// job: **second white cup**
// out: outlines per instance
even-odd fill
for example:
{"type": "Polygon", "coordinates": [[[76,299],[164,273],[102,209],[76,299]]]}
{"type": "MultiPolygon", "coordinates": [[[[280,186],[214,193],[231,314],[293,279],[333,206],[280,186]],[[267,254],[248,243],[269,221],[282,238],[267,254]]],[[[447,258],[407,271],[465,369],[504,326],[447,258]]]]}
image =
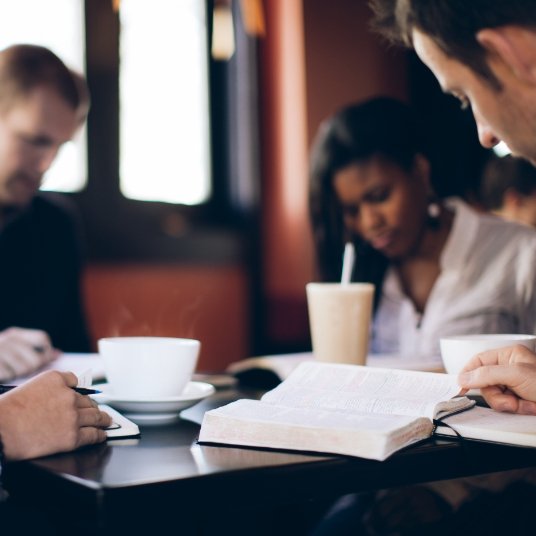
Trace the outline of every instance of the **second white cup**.
{"type": "Polygon", "coordinates": [[[440,339],[440,347],[442,359],[446,372],[452,374],[458,374],[469,360],[478,353],[493,349],[521,344],[533,351],[536,349],[536,336],[528,334],[472,334],[470,335],[465,335],[444,337],[440,339]]]}

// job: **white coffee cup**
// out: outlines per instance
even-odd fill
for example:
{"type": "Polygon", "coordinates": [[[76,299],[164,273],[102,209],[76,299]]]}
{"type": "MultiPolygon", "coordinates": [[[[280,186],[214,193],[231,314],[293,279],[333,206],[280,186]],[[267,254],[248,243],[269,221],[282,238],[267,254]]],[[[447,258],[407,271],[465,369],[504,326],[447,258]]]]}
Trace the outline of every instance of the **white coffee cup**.
{"type": "Polygon", "coordinates": [[[440,338],[440,344],[441,356],[446,372],[452,374],[458,374],[468,361],[478,353],[488,350],[520,344],[525,346],[533,351],[536,349],[536,336],[525,334],[472,334],[470,335],[452,336],[440,338]]]}
{"type": "Polygon", "coordinates": [[[114,395],[136,400],[149,399],[156,399],[179,396],[188,384],[195,369],[200,349],[200,342],[194,339],[159,337],[111,337],[98,340],[99,353],[102,357],[106,376],[110,390],[114,395]]]}
{"type": "Polygon", "coordinates": [[[306,288],[313,353],[316,359],[320,361],[362,365],[366,364],[369,341],[369,335],[374,289],[374,285],[367,283],[307,283],[306,288]]]}

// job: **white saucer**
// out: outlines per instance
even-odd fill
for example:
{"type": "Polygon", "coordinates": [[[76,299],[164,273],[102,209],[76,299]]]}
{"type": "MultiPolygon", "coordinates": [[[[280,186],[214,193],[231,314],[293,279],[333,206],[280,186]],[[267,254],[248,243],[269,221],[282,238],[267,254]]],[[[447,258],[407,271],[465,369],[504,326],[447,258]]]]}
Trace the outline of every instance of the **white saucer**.
{"type": "Polygon", "coordinates": [[[116,409],[129,413],[129,419],[131,413],[136,414],[143,414],[145,417],[154,416],[172,415],[176,416],[179,412],[197,403],[215,392],[215,387],[207,383],[190,381],[180,396],[154,399],[137,399],[127,398],[118,395],[114,395],[109,384],[101,384],[94,386],[103,392],[91,396],[99,403],[108,404],[116,409]]]}
{"type": "Polygon", "coordinates": [[[149,413],[137,413],[139,414],[131,413],[126,413],[128,416],[128,418],[137,424],[144,426],[155,425],[162,425],[174,423],[180,419],[180,412],[172,412],[170,413],[155,413],[157,414],[149,413]]]}

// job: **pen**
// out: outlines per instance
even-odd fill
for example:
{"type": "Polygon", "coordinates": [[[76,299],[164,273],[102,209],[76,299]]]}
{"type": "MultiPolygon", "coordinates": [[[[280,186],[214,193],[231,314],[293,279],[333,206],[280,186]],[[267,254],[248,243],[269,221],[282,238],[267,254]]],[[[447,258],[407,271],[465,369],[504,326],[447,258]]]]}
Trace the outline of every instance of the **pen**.
{"type": "MultiPolygon", "coordinates": [[[[78,393],[84,395],[97,394],[103,392],[98,390],[86,388],[78,387],[74,387],[71,389],[73,389],[78,393]]],[[[7,392],[17,387],[19,387],[15,385],[0,385],[0,394],[6,393],[7,392]]]]}

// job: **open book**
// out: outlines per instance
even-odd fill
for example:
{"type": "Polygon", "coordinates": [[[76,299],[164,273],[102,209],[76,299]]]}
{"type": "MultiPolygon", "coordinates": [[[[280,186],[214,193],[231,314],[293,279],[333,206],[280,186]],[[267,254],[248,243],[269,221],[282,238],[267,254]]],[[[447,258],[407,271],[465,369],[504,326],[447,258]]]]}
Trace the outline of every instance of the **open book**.
{"type": "Polygon", "coordinates": [[[382,460],[404,447],[431,436],[434,429],[433,421],[473,407],[474,401],[457,395],[460,389],[455,376],[437,373],[310,362],[302,362],[280,386],[264,394],[260,401],[243,399],[207,412],[204,417],[199,438],[199,442],[342,454],[382,460]]]}
{"type": "Polygon", "coordinates": [[[497,412],[489,408],[481,407],[476,407],[469,412],[455,415],[444,420],[444,424],[439,424],[436,431],[438,435],[456,436],[458,434],[464,438],[529,447],[536,447],[536,416],[505,413],[497,412]]]}
{"type": "Polygon", "coordinates": [[[288,377],[300,363],[314,360],[312,352],[303,352],[301,353],[283,354],[279,355],[250,357],[232,363],[227,367],[226,372],[233,375],[241,384],[257,388],[265,389],[269,389],[273,388],[288,377]]]}
{"type": "MultiPolygon", "coordinates": [[[[313,362],[314,358],[312,352],[296,353],[252,357],[231,363],[227,368],[226,372],[235,376],[242,385],[265,389],[272,389],[285,379],[303,362],[313,362]]],[[[392,368],[408,370],[418,370],[432,372],[443,372],[443,366],[440,358],[436,356],[425,356],[411,359],[395,354],[372,354],[367,357],[367,367],[392,368]]]]}

